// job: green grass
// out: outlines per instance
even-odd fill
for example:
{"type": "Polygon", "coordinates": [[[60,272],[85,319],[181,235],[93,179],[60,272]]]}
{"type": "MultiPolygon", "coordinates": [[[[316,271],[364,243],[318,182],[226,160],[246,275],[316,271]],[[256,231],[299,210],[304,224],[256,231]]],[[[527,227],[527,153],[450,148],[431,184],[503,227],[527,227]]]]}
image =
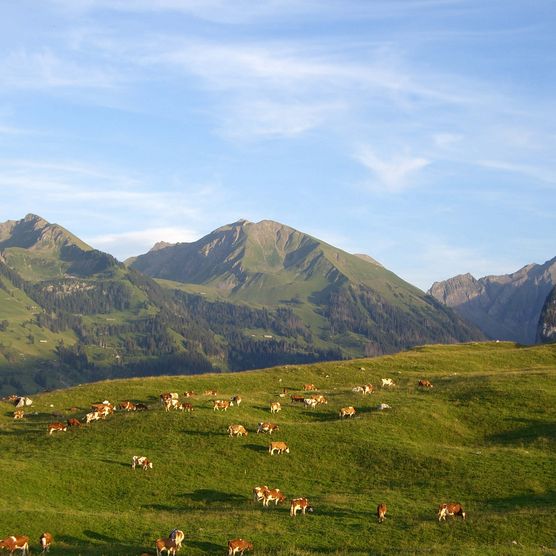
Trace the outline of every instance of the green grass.
{"type": "Polygon", "coordinates": [[[0,404],[0,469],[3,495],[0,500],[0,535],[29,534],[36,552],[39,533],[48,529],[57,541],[50,554],[127,555],[154,552],[153,541],[178,526],[187,534],[182,554],[224,554],[227,540],[239,536],[252,540],[256,554],[296,555],[335,554],[456,554],[489,555],[556,554],[556,345],[522,348],[506,343],[450,346],[429,346],[382,358],[286,367],[235,374],[137,379],[96,383],[34,396],[36,414],[15,422],[11,419],[12,405],[0,404]],[[145,413],[117,414],[103,421],[48,437],[45,428],[57,411],[65,418],[84,415],[91,403],[107,398],[115,402],[130,399],[147,403],[153,408],[145,413]],[[199,394],[214,387],[223,399],[240,392],[244,402],[225,413],[213,412],[211,399],[200,394],[193,398],[194,414],[161,411],[157,399],[160,392],[194,390],[199,394]],[[250,500],[252,487],[263,484],[281,488],[288,497],[308,496],[316,512],[292,520],[285,505],[264,509],[250,500]],[[329,399],[329,404],[310,411],[284,401],[282,411],[271,418],[268,407],[284,386],[295,392],[306,382],[314,382],[329,399]],[[271,457],[266,451],[270,437],[253,433],[261,420],[277,421],[281,430],[271,438],[289,442],[291,454],[271,457]],[[469,518],[439,524],[435,516],[439,502],[461,501],[469,518]],[[369,382],[378,385],[382,377],[394,377],[398,387],[365,397],[350,391],[353,386],[369,382]],[[146,455],[155,462],[152,471],[131,470],[132,455],[146,455]],[[228,438],[226,428],[233,423],[243,423],[251,433],[245,438],[228,438]],[[353,420],[338,420],[338,408],[353,404],[359,412],[353,420]],[[378,524],[373,513],[379,501],[389,505],[386,523],[378,524]],[[421,392],[416,385],[419,378],[430,378],[435,388],[421,392]],[[381,401],[390,404],[393,410],[381,413],[372,409],[381,401]],[[65,411],[73,405],[80,409],[75,414],[65,411]]]}

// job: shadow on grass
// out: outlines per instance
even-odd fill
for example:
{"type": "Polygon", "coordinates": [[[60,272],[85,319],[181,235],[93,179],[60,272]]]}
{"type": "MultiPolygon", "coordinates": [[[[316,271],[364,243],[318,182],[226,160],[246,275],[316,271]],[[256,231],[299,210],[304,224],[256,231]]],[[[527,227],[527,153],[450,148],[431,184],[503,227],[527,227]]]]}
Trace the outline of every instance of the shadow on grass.
{"type": "Polygon", "coordinates": [[[252,444],[247,444],[242,447],[259,453],[268,452],[268,444],[267,446],[252,444]]]}
{"type": "Polygon", "coordinates": [[[503,498],[493,498],[488,500],[487,503],[493,507],[493,509],[504,511],[522,507],[529,508],[556,508],[556,492],[552,490],[541,494],[528,493],[523,493],[503,498]]]}
{"type": "Polygon", "coordinates": [[[103,460],[99,460],[101,461],[108,464],[115,465],[131,469],[131,464],[129,463],[124,463],[119,461],[104,459],[103,460]]]}
{"type": "Polygon", "coordinates": [[[178,496],[186,498],[194,502],[215,503],[230,502],[245,501],[247,498],[241,495],[210,489],[199,489],[189,493],[184,493],[178,496]]]}
{"type": "Polygon", "coordinates": [[[178,510],[180,508],[177,506],[172,506],[161,504],[145,504],[141,506],[142,508],[147,509],[159,511],[174,512],[178,510]]]}
{"type": "Polygon", "coordinates": [[[102,543],[106,543],[106,548],[101,544],[88,544],[82,539],[67,535],[56,535],[56,541],[68,546],[59,553],[76,554],[83,556],[91,556],[101,554],[119,555],[140,553],[141,547],[122,543],[118,540],[92,531],[84,531],[84,535],[91,539],[102,543]]]}
{"type": "Polygon", "coordinates": [[[515,418],[506,420],[512,422],[512,429],[487,436],[486,440],[491,442],[505,444],[512,444],[531,443],[541,439],[547,439],[552,442],[556,442],[556,422],[552,421],[541,421],[515,418]]]}
{"type": "Polygon", "coordinates": [[[222,554],[225,549],[222,545],[219,545],[211,542],[201,541],[188,541],[186,537],[184,546],[188,545],[194,548],[201,550],[205,553],[214,554],[222,554]]]}

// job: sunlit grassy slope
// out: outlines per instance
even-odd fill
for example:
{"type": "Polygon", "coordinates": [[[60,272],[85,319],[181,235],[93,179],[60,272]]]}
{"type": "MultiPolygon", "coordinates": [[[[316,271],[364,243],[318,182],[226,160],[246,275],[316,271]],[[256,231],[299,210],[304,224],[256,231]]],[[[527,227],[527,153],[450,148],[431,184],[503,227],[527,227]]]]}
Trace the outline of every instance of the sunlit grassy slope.
{"type": "Polygon", "coordinates": [[[153,540],[178,526],[187,534],[182,554],[224,554],[227,540],[239,536],[253,541],[256,554],[310,555],[315,554],[556,554],[556,345],[524,348],[505,343],[425,347],[383,358],[276,368],[248,373],[124,380],[91,384],[35,396],[34,412],[23,421],[11,420],[12,406],[2,402],[0,416],[0,472],[3,495],[0,499],[0,535],[29,534],[36,553],[39,534],[48,529],[57,539],[50,554],[125,555],[154,554],[153,540]],[[147,403],[151,409],[143,413],[120,413],[99,422],[47,437],[46,424],[59,418],[51,413],[82,417],[91,403],[106,399],[116,402],[128,399],[147,403]],[[286,505],[264,509],[250,500],[252,487],[264,484],[282,489],[288,497],[307,496],[314,505],[315,513],[291,519],[286,505]],[[285,386],[295,393],[307,382],[314,382],[330,403],[311,411],[283,400],[283,411],[271,417],[268,408],[285,386]],[[162,391],[182,391],[195,389],[193,414],[165,413],[157,402],[162,391]],[[258,421],[274,420],[281,428],[272,439],[288,441],[292,453],[271,457],[267,451],[269,436],[254,434],[258,421]],[[469,519],[438,523],[434,513],[442,501],[461,501],[469,519]],[[213,412],[211,398],[201,394],[207,388],[215,388],[223,400],[239,392],[244,400],[226,413],[213,412]],[[398,386],[364,397],[351,391],[353,386],[370,382],[378,386],[382,377],[394,378],[398,386]],[[131,456],[146,455],[155,463],[152,471],[131,470],[131,456]],[[247,438],[228,438],[226,430],[231,423],[243,423],[251,433],[247,438]],[[359,410],[355,419],[340,421],[338,409],[351,404],[359,410]],[[378,524],[373,512],[380,501],[389,505],[386,523],[378,524]],[[423,392],[416,388],[419,378],[431,379],[435,388],[423,392]],[[380,413],[373,408],[383,401],[393,408],[380,413]]]}

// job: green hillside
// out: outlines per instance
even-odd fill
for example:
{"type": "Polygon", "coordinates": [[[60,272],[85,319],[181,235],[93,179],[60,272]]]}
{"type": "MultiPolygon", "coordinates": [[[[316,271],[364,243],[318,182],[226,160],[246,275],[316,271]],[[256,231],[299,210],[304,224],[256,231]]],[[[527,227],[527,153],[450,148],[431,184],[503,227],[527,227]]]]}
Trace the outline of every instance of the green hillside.
{"type": "Polygon", "coordinates": [[[340,350],[349,357],[390,353],[423,343],[447,343],[484,339],[482,333],[459,318],[449,309],[368,257],[350,254],[309,235],[277,222],[266,220],[256,223],[241,220],[219,228],[193,243],[158,244],[149,252],[129,260],[130,267],[162,281],[165,286],[181,283],[190,292],[202,292],[209,299],[218,298],[270,309],[286,306],[310,330],[310,342],[319,347],[340,350]]]}
{"type": "Polygon", "coordinates": [[[556,345],[521,348],[507,342],[445,346],[426,346],[393,356],[300,366],[288,366],[237,374],[162,377],[101,382],[38,395],[23,421],[12,420],[13,406],[2,402],[0,416],[0,444],[3,496],[0,505],[0,536],[28,534],[36,554],[39,535],[46,529],[56,537],[51,555],[125,555],[154,554],[153,540],[177,526],[187,534],[181,554],[224,554],[227,540],[239,536],[254,542],[255,554],[297,555],[330,554],[360,555],[375,554],[556,554],[556,345]],[[135,400],[149,404],[148,412],[118,413],[100,422],[48,436],[47,423],[85,414],[92,402],[135,400]],[[290,519],[287,505],[264,509],[251,500],[252,487],[264,484],[281,488],[288,497],[308,496],[315,513],[290,519]],[[296,395],[307,382],[313,382],[330,402],[311,411],[278,397],[284,387],[296,395]],[[158,402],[160,392],[195,390],[193,414],[163,411],[158,402]],[[439,503],[461,501],[469,518],[439,523],[435,514],[439,503]],[[211,398],[202,394],[207,389],[216,389],[222,400],[239,393],[244,403],[225,412],[213,412],[211,398]],[[270,439],[287,441],[292,453],[270,456],[266,450],[270,439]],[[132,455],[145,455],[155,463],[150,471],[130,469],[132,455]],[[281,429],[271,437],[254,432],[259,421],[275,421],[281,429]],[[230,438],[225,431],[231,423],[243,423],[250,432],[247,438],[230,438]],[[353,420],[339,420],[338,408],[351,404],[359,411],[353,420]],[[353,386],[372,382],[378,391],[368,397],[352,391],[353,386]],[[373,512],[380,501],[389,507],[386,522],[378,524],[373,512]],[[283,410],[271,418],[268,407],[271,400],[282,400],[283,410]],[[398,386],[388,391],[379,387],[381,377],[393,378],[398,386]],[[417,388],[418,379],[430,379],[435,388],[424,391],[417,388]],[[389,403],[391,410],[376,411],[378,403],[389,403]]]}

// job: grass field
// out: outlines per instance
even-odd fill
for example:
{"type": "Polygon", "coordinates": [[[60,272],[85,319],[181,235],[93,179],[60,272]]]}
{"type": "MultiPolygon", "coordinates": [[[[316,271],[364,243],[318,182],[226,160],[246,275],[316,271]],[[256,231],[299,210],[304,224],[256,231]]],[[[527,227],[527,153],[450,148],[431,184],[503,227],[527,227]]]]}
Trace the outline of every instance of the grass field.
{"type": "Polygon", "coordinates": [[[46,530],[55,535],[51,555],[154,555],[154,540],[178,526],[187,535],[181,554],[225,554],[227,540],[240,536],[254,543],[256,554],[296,555],[337,554],[457,554],[461,555],[556,554],[556,345],[521,348],[505,342],[446,346],[427,346],[389,357],[277,368],[247,373],[137,379],[96,383],[34,396],[34,404],[23,421],[12,421],[13,405],[0,404],[0,467],[2,491],[0,502],[0,537],[22,533],[32,537],[31,549],[37,554],[39,535],[46,530]],[[85,414],[92,401],[141,401],[151,406],[148,412],[116,414],[100,422],[48,436],[47,423],[85,414]],[[289,504],[265,509],[251,501],[252,487],[264,484],[282,489],[288,498],[307,496],[315,508],[314,514],[289,518],[289,504]],[[283,411],[271,417],[268,404],[286,387],[296,394],[305,382],[314,382],[330,402],[311,411],[282,399],[283,411]],[[164,412],[157,401],[160,392],[195,390],[194,413],[164,412]],[[225,412],[213,412],[211,398],[201,394],[206,389],[215,388],[223,400],[240,393],[244,403],[225,412]],[[469,517],[438,523],[435,510],[443,502],[460,501],[469,517]],[[271,457],[266,450],[270,439],[287,441],[292,453],[271,457]],[[276,421],[281,430],[271,437],[255,433],[258,421],[276,421]],[[152,470],[130,469],[132,455],[145,455],[155,463],[152,470]],[[231,423],[241,423],[251,432],[247,438],[230,438],[225,430],[231,423]],[[366,397],[351,391],[353,386],[371,382],[379,391],[366,397]],[[354,419],[339,420],[338,409],[350,404],[359,411],[354,419]],[[380,501],[389,507],[386,521],[378,525],[374,511],[380,501]],[[398,385],[390,391],[379,387],[381,377],[392,377],[398,385]],[[416,382],[423,377],[434,383],[433,390],[419,391],[416,382]],[[381,413],[374,408],[383,401],[393,408],[381,413]]]}

